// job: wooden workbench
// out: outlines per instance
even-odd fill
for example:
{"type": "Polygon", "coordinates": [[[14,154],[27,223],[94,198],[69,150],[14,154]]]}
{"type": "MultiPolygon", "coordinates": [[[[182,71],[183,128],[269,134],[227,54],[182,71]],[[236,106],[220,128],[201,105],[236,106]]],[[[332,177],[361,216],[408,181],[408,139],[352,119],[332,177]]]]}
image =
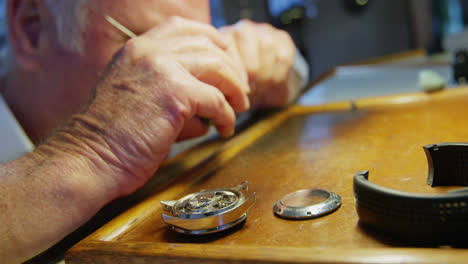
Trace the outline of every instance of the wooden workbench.
{"type": "Polygon", "coordinates": [[[313,106],[294,106],[272,114],[231,139],[208,142],[192,150],[167,161],[145,188],[145,192],[149,197],[123,213],[75,246],[67,254],[65,263],[315,263],[464,263],[468,261],[468,250],[446,246],[438,248],[423,248],[372,232],[360,226],[354,203],[352,179],[357,170],[370,170],[372,182],[387,187],[404,191],[426,193],[445,193],[449,188],[431,188],[425,184],[428,168],[422,145],[443,142],[468,142],[468,88],[457,88],[433,93],[420,93],[364,99],[313,106]],[[257,193],[257,202],[251,209],[245,223],[227,232],[199,237],[181,235],[173,231],[162,221],[160,201],[175,199],[199,190],[234,186],[244,181],[249,181],[249,189],[257,193]],[[342,207],[335,212],[322,218],[303,221],[289,221],[275,217],[272,210],[273,204],[287,193],[304,188],[322,188],[339,194],[343,201],[342,207]]]}

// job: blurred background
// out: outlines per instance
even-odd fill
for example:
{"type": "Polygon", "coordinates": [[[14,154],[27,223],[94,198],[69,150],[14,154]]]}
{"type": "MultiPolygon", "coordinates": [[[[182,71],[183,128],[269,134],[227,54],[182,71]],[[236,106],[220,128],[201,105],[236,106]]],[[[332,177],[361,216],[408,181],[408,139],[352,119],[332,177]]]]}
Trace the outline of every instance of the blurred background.
{"type": "MultiPolygon", "coordinates": [[[[244,18],[260,22],[267,22],[286,30],[290,33],[300,50],[310,65],[310,76],[313,80],[334,66],[357,62],[368,59],[420,48],[425,50],[428,55],[439,54],[446,54],[447,61],[452,59],[453,55],[448,53],[468,47],[468,34],[464,34],[465,26],[468,22],[468,0],[311,0],[211,0],[213,24],[218,27],[228,24],[232,24],[244,18]]],[[[4,8],[0,8],[0,47],[6,42],[4,20],[4,8]]],[[[0,6],[3,7],[5,0],[0,0],[0,6]]]]}
{"type": "MultiPolygon", "coordinates": [[[[211,0],[213,17],[213,25],[218,26],[234,23],[240,19],[246,18],[259,22],[268,22],[289,32],[309,63],[312,79],[335,66],[414,49],[423,48],[430,54],[439,54],[444,52],[444,39],[462,33],[465,25],[468,21],[468,0],[313,0],[211,0]]],[[[452,49],[464,48],[457,44],[452,49]]]]}

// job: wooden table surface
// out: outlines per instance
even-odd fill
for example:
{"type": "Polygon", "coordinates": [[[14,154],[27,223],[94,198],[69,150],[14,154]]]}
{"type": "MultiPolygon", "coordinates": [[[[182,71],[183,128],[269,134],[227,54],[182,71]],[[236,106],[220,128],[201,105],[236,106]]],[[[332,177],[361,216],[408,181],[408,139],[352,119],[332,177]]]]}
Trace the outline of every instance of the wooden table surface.
{"type": "Polygon", "coordinates": [[[433,143],[448,142],[466,142],[468,138],[468,88],[459,88],[429,94],[421,93],[344,102],[308,107],[293,106],[273,115],[227,141],[211,143],[171,159],[153,178],[157,182],[174,174],[178,176],[162,187],[154,185],[150,197],[119,216],[70,250],[66,258],[67,263],[430,263],[468,263],[468,250],[444,246],[440,248],[423,248],[366,230],[360,226],[354,203],[352,179],[357,170],[370,170],[370,181],[383,186],[404,191],[424,193],[446,193],[450,188],[430,188],[425,182],[427,175],[427,162],[422,146],[433,143]],[[175,233],[162,221],[160,201],[175,199],[199,190],[234,186],[244,181],[249,181],[249,189],[257,193],[257,202],[250,210],[245,223],[229,231],[205,236],[188,236],[175,233]],[[289,221],[276,217],[272,210],[273,204],[286,194],[303,188],[322,188],[340,194],[343,202],[341,208],[331,214],[321,218],[303,221],[289,221]]]}

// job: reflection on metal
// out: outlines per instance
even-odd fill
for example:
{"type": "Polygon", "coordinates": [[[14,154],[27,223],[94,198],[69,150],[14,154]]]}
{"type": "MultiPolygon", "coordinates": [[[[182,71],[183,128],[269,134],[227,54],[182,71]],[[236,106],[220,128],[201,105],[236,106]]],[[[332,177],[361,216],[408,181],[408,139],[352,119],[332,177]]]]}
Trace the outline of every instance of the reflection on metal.
{"type": "Polygon", "coordinates": [[[178,200],[172,201],[161,201],[163,208],[167,213],[162,215],[164,221],[172,227],[172,229],[180,233],[196,235],[218,232],[234,226],[240,223],[246,218],[248,210],[255,202],[256,197],[254,193],[248,193],[247,181],[233,188],[225,188],[221,189],[205,190],[188,195],[178,200]]]}
{"type": "Polygon", "coordinates": [[[320,189],[305,189],[288,194],[278,201],[275,204],[273,208],[274,213],[279,217],[287,219],[300,220],[321,217],[334,211],[340,207],[341,203],[341,197],[335,193],[320,189]]]}

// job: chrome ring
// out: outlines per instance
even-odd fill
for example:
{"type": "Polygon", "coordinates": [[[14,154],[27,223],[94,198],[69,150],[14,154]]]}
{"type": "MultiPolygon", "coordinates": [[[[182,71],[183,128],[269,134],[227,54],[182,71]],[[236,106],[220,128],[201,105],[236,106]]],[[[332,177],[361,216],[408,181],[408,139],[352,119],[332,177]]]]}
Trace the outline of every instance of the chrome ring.
{"type": "Polygon", "coordinates": [[[341,205],[341,197],[335,193],[320,189],[304,189],[288,194],[274,204],[273,211],[278,217],[287,219],[298,220],[317,218],[330,213],[338,209],[341,205]]]}

